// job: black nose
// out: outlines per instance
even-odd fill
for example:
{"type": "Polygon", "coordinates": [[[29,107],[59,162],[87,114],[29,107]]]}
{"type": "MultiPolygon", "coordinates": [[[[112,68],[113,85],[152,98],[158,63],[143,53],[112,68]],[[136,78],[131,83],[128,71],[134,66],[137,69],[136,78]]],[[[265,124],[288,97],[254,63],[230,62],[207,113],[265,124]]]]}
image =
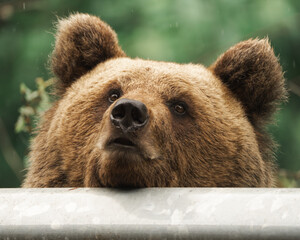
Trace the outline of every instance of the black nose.
{"type": "Polygon", "coordinates": [[[145,126],[148,121],[148,111],[146,106],[142,102],[134,100],[126,99],[121,99],[116,102],[116,103],[112,110],[111,115],[110,114],[111,121],[116,127],[120,127],[124,133],[131,132],[133,132],[145,126]]]}

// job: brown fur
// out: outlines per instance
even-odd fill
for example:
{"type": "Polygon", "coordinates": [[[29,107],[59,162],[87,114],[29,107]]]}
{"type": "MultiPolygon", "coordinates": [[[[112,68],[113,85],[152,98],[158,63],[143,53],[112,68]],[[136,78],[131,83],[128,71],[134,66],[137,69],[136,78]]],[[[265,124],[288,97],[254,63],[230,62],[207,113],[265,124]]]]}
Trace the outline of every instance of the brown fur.
{"type": "Polygon", "coordinates": [[[60,81],[61,97],[43,117],[38,134],[32,144],[30,155],[31,165],[23,187],[120,187],[124,186],[149,187],[270,187],[275,185],[272,157],[272,144],[264,130],[265,126],[281,100],[285,98],[284,81],[281,68],[267,40],[249,40],[238,44],[231,48],[224,54],[209,68],[199,65],[189,64],[183,65],[172,63],[127,58],[117,43],[116,34],[98,18],[87,15],[77,14],[59,22],[56,44],[52,59],[53,69],[60,81]],[[148,107],[149,120],[145,127],[127,135],[137,144],[138,151],[125,151],[121,149],[109,149],[106,144],[121,132],[110,122],[110,115],[115,103],[108,102],[109,92],[113,89],[119,89],[122,93],[121,98],[133,99],[144,103],[148,107]],[[185,114],[180,115],[175,114],[171,104],[176,101],[185,102],[188,106],[185,114]]]}
{"type": "Polygon", "coordinates": [[[67,19],[62,20],[58,22],[55,48],[52,55],[51,62],[52,69],[54,73],[59,79],[58,90],[62,92],[68,87],[77,79],[92,69],[101,62],[113,57],[121,57],[126,55],[119,46],[116,34],[108,25],[96,17],[85,14],[78,14],[76,15],[72,15],[67,19]]]}

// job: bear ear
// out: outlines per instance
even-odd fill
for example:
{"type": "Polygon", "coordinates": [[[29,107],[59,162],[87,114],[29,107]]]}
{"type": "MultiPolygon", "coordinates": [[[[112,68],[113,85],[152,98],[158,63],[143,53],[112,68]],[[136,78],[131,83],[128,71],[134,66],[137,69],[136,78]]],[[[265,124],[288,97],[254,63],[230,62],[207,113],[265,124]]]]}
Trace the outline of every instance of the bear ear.
{"type": "Polygon", "coordinates": [[[284,80],[282,69],[277,58],[274,53],[267,39],[260,40],[256,39],[251,39],[239,43],[232,47],[217,59],[217,60],[210,68],[233,93],[237,99],[241,101],[248,117],[252,124],[259,125],[266,123],[270,119],[271,115],[275,112],[280,101],[285,100],[287,95],[284,80]]]}
{"type": "Polygon", "coordinates": [[[64,92],[66,88],[70,86],[73,82],[93,68],[98,64],[111,58],[122,57],[126,56],[118,44],[117,35],[109,26],[97,17],[86,14],[74,14],[65,19],[59,20],[57,28],[55,47],[50,60],[53,73],[58,77],[58,85],[57,87],[59,92],[64,92]]]}

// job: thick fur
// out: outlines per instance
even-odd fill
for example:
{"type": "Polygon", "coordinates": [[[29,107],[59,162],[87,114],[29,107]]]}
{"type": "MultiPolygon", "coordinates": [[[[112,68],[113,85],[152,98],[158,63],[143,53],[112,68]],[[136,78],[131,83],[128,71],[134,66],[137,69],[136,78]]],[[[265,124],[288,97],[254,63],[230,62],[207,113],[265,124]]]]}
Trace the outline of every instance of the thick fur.
{"type": "Polygon", "coordinates": [[[121,187],[126,186],[139,187],[275,187],[274,166],[272,159],[272,143],[264,129],[281,100],[285,98],[284,80],[281,68],[267,40],[249,40],[235,45],[225,53],[209,68],[194,64],[181,64],[127,58],[118,45],[115,33],[97,17],[87,15],[77,14],[59,22],[56,44],[52,59],[52,65],[54,72],[59,79],[58,85],[60,89],[61,97],[43,117],[37,134],[31,146],[30,159],[31,164],[23,187],[121,187]],[[144,103],[148,110],[149,120],[146,126],[136,132],[128,133],[128,137],[133,140],[137,147],[137,151],[126,151],[121,148],[109,148],[107,143],[120,134],[120,130],[110,122],[110,114],[115,104],[108,100],[110,92],[117,89],[121,94],[120,98],[133,99],[144,103]],[[186,102],[186,114],[177,115],[171,105],[175,102],[186,102]]]}
{"type": "Polygon", "coordinates": [[[51,62],[52,69],[54,73],[60,80],[57,86],[57,90],[62,92],[73,83],[73,82],[93,68],[99,63],[111,58],[113,58],[125,56],[125,54],[119,46],[116,34],[108,25],[96,17],[85,14],[78,14],[74,15],[71,15],[68,19],[60,20],[57,27],[57,31],[55,48],[52,55],[51,62]]]}
{"type": "Polygon", "coordinates": [[[269,120],[277,108],[277,106],[286,96],[286,91],[284,85],[284,79],[281,67],[267,39],[260,40],[256,39],[254,40],[250,39],[250,40],[242,42],[231,48],[222,55],[211,68],[214,72],[226,85],[242,103],[249,119],[254,125],[262,125],[269,120]]]}

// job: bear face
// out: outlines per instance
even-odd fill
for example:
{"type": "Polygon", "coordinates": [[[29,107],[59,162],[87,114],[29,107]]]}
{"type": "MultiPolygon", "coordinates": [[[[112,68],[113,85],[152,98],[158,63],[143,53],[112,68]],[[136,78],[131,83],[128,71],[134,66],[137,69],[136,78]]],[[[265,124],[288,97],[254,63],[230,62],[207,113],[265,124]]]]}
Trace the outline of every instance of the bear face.
{"type": "Polygon", "coordinates": [[[29,187],[236,187],[267,187],[275,185],[272,143],[264,129],[279,103],[286,95],[282,70],[267,40],[249,40],[238,44],[227,51],[209,68],[197,64],[180,64],[128,58],[119,46],[116,35],[111,28],[96,17],[83,14],[77,14],[60,21],[54,51],[52,57],[52,68],[58,79],[56,86],[59,98],[53,106],[43,117],[38,134],[33,142],[30,154],[31,165],[24,186],[29,187]]]}

